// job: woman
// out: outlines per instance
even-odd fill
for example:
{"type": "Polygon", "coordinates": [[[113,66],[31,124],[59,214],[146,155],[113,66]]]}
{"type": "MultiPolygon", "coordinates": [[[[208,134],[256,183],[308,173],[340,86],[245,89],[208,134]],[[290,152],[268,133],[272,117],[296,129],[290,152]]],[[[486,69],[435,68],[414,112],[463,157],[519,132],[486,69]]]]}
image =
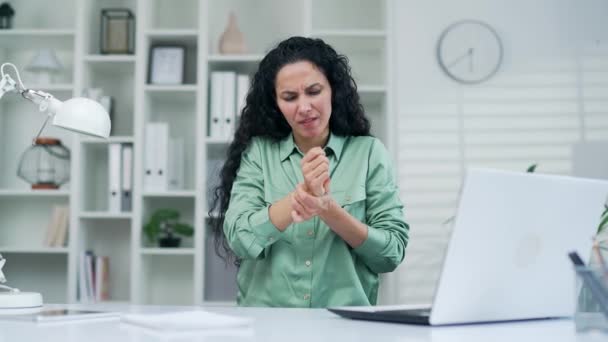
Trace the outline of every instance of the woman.
{"type": "Polygon", "coordinates": [[[225,213],[213,223],[217,251],[222,256],[234,259],[239,266],[237,281],[239,289],[237,299],[240,306],[322,307],[345,305],[372,305],[376,303],[379,284],[378,274],[393,271],[403,259],[408,239],[408,226],[403,219],[403,207],[399,199],[387,151],[379,140],[370,136],[370,125],[363,111],[347,59],[321,40],[298,37],[292,37],[280,43],[263,58],[253,79],[233,142],[228,149],[228,156],[221,173],[221,184],[215,191],[215,200],[210,212],[225,213]]]}

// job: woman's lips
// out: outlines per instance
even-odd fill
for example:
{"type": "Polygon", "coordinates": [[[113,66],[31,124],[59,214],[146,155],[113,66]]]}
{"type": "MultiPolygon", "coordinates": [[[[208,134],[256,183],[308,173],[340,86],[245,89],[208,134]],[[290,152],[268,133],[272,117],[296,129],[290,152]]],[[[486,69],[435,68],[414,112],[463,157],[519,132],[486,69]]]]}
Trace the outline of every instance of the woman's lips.
{"type": "Polygon", "coordinates": [[[306,128],[309,128],[314,126],[318,120],[318,118],[310,118],[303,120],[298,123],[306,128]]]}

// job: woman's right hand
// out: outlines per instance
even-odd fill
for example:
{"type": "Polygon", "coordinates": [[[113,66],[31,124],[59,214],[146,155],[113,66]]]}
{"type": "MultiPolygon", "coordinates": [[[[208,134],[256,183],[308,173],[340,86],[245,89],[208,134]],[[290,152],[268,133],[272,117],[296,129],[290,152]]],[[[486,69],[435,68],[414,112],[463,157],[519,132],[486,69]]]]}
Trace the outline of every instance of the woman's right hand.
{"type": "Polygon", "coordinates": [[[327,191],[327,186],[330,180],[329,173],[329,159],[327,158],[323,149],[319,147],[314,147],[306,153],[301,162],[301,167],[306,188],[306,189],[311,195],[319,197],[325,195],[327,191]]]}

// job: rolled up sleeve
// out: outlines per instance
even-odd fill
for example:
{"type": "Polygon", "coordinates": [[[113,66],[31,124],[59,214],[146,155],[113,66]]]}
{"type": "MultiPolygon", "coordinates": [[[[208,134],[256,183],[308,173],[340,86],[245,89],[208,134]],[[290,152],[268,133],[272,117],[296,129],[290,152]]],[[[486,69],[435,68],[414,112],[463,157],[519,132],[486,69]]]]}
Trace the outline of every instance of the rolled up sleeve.
{"type": "Polygon", "coordinates": [[[393,168],[387,150],[378,140],[374,140],[369,156],[366,190],[366,222],[368,226],[368,238],[354,250],[363,260],[368,267],[377,273],[391,272],[403,261],[408,240],[409,227],[404,218],[403,205],[399,197],[399,191],[395,183],[393,168]]]}
{"type": "Polygon", "coordinates": [[[270,204],[265,201],[263,175],[260,165],[260,155],[259,148],[254,140],[243,154],[241,159],[241,163],[232,187],[229,207],[226,213],[223,228],[229,246],[238,257],[244,259],[253,259],[258,258],[263,250],[279,239],[282,232],[275,227],[270,220],[268,211],[270,204]]]}

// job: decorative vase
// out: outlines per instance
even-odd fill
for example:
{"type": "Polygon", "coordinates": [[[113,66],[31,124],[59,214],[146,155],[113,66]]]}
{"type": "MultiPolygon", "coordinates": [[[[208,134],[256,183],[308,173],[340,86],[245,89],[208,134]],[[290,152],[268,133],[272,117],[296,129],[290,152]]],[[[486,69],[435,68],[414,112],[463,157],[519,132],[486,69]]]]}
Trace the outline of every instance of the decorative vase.
{"type": "Polygon", "coordinates": [[[228,23],[226,28],[222,34],[220,39],[219,46],[219,52],[222,54],[241,54],[245,53],[246,49],[243,33],[238,28],[236,15],[232,10],[229,15],[228,23]]]}

